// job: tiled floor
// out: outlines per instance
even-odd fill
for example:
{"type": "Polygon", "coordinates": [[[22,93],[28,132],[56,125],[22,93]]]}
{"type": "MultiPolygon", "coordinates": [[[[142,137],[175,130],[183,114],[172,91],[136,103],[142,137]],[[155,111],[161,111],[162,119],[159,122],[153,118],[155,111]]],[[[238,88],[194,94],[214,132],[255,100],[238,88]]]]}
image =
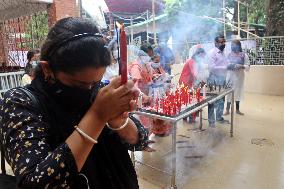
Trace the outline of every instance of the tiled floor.
{"type": "MultiPolygon", "coordinates": [[[[179,189],[280,189],[284,189],[284,97],[259,95],[253,94],[246,94],[246,98],[241,105],[241,110],[246,114],[242,116],[235,115],[235,137],[229,138],[229,126],[221,125],[217,125],[216,129],[208,129],[204,132],[198,133],[192,131],[193,125],[189,125],[182,121],[178,123],[177,152],[177,185],[179,189]],[[268,139],[260,141],[263,145],[252,144],[252,139],[268,139]]],[[[157,151],[152,153],[146,152],[141,153],[137,152],[136,156],[138,160],[155,166],[162,170],[170,171],[171,167],[171,153],[169,153],[171,141],[171,137],[155,137],[151,138],[157,142],[152,145],[157,151]]],[[[139,176],[140,188],[146,189],[167,188],[170,184],[170,178],[167,174],[156,171],[143,165],[137,164],[136,168],[139,176]]],[[[207,128],[208,122],[204,121],[205,128],[207,128]]]]}

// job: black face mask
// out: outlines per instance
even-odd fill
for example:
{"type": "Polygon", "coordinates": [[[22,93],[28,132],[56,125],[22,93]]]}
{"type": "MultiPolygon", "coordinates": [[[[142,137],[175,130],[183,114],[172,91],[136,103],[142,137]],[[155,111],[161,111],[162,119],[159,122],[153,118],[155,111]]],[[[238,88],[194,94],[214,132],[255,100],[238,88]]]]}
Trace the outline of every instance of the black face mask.
{"type": "Polygon", "coordinates": [[[222,45],[218,45],[217,49],[218,48],[221,52],[222,51],[224,50],[226,45],[224,44],[222,45]]]}
{"type": "Polygon", "coordinates": [[[89,108],[96,97],[97,94],[100,88],[99,82],[94,85],[91,89],[80,89],[82,88],[68,86],[64,84],[57,80],[56,80],[54,84],[52,84],[49,88],[49,90],[52,94],[57,102],[67,108],[72,108],[85,111],[89,108]]]}

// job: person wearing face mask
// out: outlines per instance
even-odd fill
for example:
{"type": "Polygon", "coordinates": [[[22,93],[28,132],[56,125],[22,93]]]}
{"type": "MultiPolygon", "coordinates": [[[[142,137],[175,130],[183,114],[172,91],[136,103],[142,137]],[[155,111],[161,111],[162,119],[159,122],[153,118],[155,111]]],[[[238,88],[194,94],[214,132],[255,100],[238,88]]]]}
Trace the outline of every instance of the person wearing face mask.
{"type": "MultiPolygon", "coordinates": [[[[228,56],[228,61],[229,63],[227,67],[228,68],[227,81],[231,84],[233,89],[234,89],[234,95],[236,103],[236,113],[240,115],[244,115],[244,113],[240,112],[240,102],[243,98],[244,92],[244,88],[245,70],[249,72],[249,65],[250,65],[248,56],[243,51],[242,53],[242,49],[241,42],[238,40],[233,40],[231,43],[231,52],[228,56]]],[[[227,96],[227,105],[225,115],[228,115],[230,112],[231,98],[231,94],[227,96]]]]}
{"type": "Polygon", "coordinates": [[[175,63],[175,59],[174,55],[172,51],[168,46],[167,48],[166,41],[163,39],[162,38],[159,42],[158,47],[154,49],[154,53],[160,55],[160,61],[161,65],[166,72],[171,75],[171,66],[175,63]]]}
{"type": "Polygon", "coordinates": [[[21,86],[25,86],[31,83],[32,79],[33,80],[35,76],[35,71],[37,66],[39,62],[37,61],[32,61],[31,66],[30,68],[29,66],[28,72],[30,73],[25,73],[22,78],[21,81],[21,86]]]}
{"type": "MultiPolygon", "coordinates": [[[[166,92],[170,90],[170,85],[172,84],[165,82],[170,79],[169,75],[165,72],[160,64],[160,56],[158,55],[154,55],[153,57],[153,61],[151,62],[151,66],[153,70],[153,75],[151,84],[149,88],[149,94],[148,94],[151,98],[153,102],[155,102],[158,96],[163,97],[166,93],[166,92]]],[[[171,132],[172,126],[170,122],[168,122],[158,119],[151,119],[151,133],[156,134],[154,135],[162,137],[164,136],[168,136],[171,132]]]]}
{"type": "Polygon", "coordinates": [[[154,70],[155,74],[164,74],[166,73],[162,67],[160,61],[160,56],[161,55],[157,54],[153,56],[153,60],[151,64],[151,65],[154,70]]]}
{"type": "Polygon", "coordinates": [[[162,78],[165,78],[170,76],[166,73],[161,65],[160,60],[160,55],[158,54],[156,55],[155,56],[154,54],[153,59],[151,63],[151,67],[153,68],[153,82],[154,82],[159,79],[159,81],[162,75],[162,78]]]}
{"type": "MultiPolygon", "coordinates": [[[[227,66],[228,62],[224,52],[226,42],[224,36],[220,35],[215,38],[215,48],[209,51],[208,55],[209,75],[208,82],[216,85],[220,85],[223,86],[226,80],[227,66]]],[[[209,126],[213,128],[215,127],[215,120],[219,123],[229,123],[229,121],[224,119],[222,115],[223,115],[224,107],[225,97],[212,104],[211,103],[208,107],[208,116],[209,126]],[[215,108],[216,110],[216,119],[215,116],[215,108]]]]}
{"type": "Polygon", "coordinates": [[[17,188],[36,188],[105,189],[124,189],[128,188],[135,189],[139,187],[136,173],[128,153],[128,149],[139,148],[147,134],[146,130],[136,126],[132,119],[128,118],[128,112],[134,110],[138,96],[138,91],[134,88],[134,84],[131,80],[122,86],[120,77],[114,77],[107,86],[101,87],[101,80],[106,68],[111,62],[109,50],[105,47],[105,43],[95,22],[86,19],[69,17],[59,20],[50,30],[41,50],[41,58],[39,68],[32,83],[24,88],[14,88],[5,93],[0,103],[0,114],[1,118],[0,141],[7,161],[11,166],[17,181],[17,188]]]}
{"type": "Polygon", "coordinates": [[[151,66],[151,59],[144,51],[140,50],[138,50],[137,59],[128,66],[128,70],[129,74],[132,78],[135,83],[135,86],[141,90],[141,92],[145,94],[146,96],[149,92],[149,87],[152,81],[153,73],[153,69],[151,66]]]}
{"type": "Polygon", "coordinates": [[[206,82],[208,75],[207,65],[205,61],[205,56],[206,54],[204,49],[200,46],[196,46],[194,50],[191,58],[187,60],[184,66],[179,80],[179,84],[183,84],[188,87],[191,88],[198,85],[198,84],[202,82],[206,82]]]}
{"type": "Polygon", "coordinates": [[[149,57],[153,58],[154,56],[154,51],[151,45],[147,43],[143,44],[140,48],[140,50],[141,50],[147,53],[149,57]]]}
{"type": "Polygon", "coordinates": [[[164,82],[165,72],[161,66],[160,63],[160,56],[158,55],[154,55],[151,62],[151,66],[153,70],[153,74],[152,81],[149,87],[149,91],[148,95],[152,97],[153,97],[159,93],[159,95],[164,95],[165,93],[165,89],[164,82]]]}
{"type": "MultiPolygon", "coordinates": [[[[204,49],[199,45],[197,45],[192,48],[192,57],[186,61],[186,62],[184,66],[179,80],[179,84],[182,85],[182,84],[188,87],[188,88],[192,88],[196,87],[200,85],[200,83],[205,83],[208,77],[208,72],[207,65],[205,59],[206,54],[204,49]]],[[[196,113],[195,113],[186,118],[183,119],[188,122],[191,123],[195,122],[196,117],[196,113]]]]}
{"type": "Polygon", "coordinates": [[[40,53],[41,52],[37,49],[33,50],[29,50],[27,53],[27,61],[24,71],[25,69],[25,74],[29,74],[28,75],[30,74],[30,69],[33,69],[33,64],[37,63],[35,62],[39,60],[40,53]]]}
{"type": "MultiPolygon", "coordinates": [[[[172,85],[170,82],[173,77],[174,76],[171,76],[167,73],[166,73],[161,65],[160,60],[160,55],[158,54],[153,56],[153,60],[151,63],[151,65],[153,69],[153,73],[152,84],[151,86],[160,86],[161,90],[160,89],[160,94],[164,94],[168,91],[171,89],[169,88],[173,86],[172,85]]],[[[150,97],[152,93],[150,91],[149,93],[150,97]]]]}
{"type": "MultiPolygon", "coordinates": [[[[136,51],[137,55],[137,59],[128,66],[128,72],[130,76],[134,82],[134,86],[136,87],[140,90],[140,94],[142,97],[142,104],[146,105],[150,103],[151,98],[148,96],[149,92],[149,88],[151,84],[153,75],[153,69],[151,66],[151,59],[148,55],[147,53],[140,49],[136,51]]],[[[143,116],[139,116],[139,119],[144,127],[150,132],[151,132],[151,126],[152,128],[151,120],[150,118],[143,116]]],[[[149,152],[155,151],[155,150],[148,146],[145,150],[149,152]]],[[[151,144],[154,141],[150,141],[151,144]]]]}

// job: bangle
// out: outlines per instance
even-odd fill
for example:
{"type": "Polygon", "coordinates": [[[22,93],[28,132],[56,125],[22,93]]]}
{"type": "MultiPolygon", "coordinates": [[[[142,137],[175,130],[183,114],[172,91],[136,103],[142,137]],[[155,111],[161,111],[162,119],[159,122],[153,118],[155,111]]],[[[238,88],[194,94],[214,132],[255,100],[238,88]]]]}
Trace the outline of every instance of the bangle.
{"type": "Polygon", "coordinates": [[[117,128],[112,128],[107,122],[106,124],[109,129],[116,131],[121,130],[126,127],[129,121],[129,118],[127,118],[124,124],[121,126],[117,128]]]}
{"type": "Polygon", "coordinates": [[[97,144],[98,143],[97,140],[94,139],[88,135],[84,132],[76,125],[75,127],[74,125],[75,130],[82,136],[86,139],[94,144],[97,144]]]}

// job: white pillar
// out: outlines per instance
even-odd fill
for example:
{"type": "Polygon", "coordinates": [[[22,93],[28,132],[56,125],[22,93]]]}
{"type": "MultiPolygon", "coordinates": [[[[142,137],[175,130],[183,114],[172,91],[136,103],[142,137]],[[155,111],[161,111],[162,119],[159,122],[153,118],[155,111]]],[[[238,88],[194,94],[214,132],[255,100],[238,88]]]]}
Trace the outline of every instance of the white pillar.
{"type": "Polygon", "coordinates": [[[240,39],[240,2],[238,1],[237,0],[238,4],[238,36],[240,39]]]}
{"type": "Polygon", "coordinates": [[[130,19],[131,33],[131,44],[133,44],[134,37],[133,26],[133,19],[132,15],[130,19]]]}

